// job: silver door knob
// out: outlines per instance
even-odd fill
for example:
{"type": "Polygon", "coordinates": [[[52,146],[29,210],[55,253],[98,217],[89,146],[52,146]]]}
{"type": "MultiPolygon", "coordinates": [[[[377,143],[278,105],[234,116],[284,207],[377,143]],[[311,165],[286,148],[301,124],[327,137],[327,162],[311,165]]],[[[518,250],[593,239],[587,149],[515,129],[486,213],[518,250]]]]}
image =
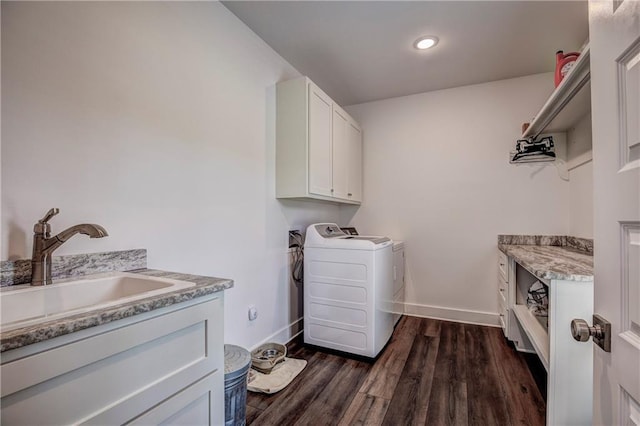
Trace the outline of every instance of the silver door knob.
{"type": "Polygon", "coordinates": [[[571,323],[571,332],[574,339],[581,342],[587,342],[591,336],[595,336],[601,333],[600,329],[596,327],[590,327],[586,321],[582,319],[574,319],[571,323]]]}
{"type": "Polygon", "coordinates": [[[590,337],[593,337],[593,341],[604,350],[607,352],[611,351],[610,345],[611,339],[611,324],[599,315],[593,315],[593,326],[590,326],[584,319],[574,319],[571,323],[571,334],[576,341],[583,342],[588,341],[590,337]]]}

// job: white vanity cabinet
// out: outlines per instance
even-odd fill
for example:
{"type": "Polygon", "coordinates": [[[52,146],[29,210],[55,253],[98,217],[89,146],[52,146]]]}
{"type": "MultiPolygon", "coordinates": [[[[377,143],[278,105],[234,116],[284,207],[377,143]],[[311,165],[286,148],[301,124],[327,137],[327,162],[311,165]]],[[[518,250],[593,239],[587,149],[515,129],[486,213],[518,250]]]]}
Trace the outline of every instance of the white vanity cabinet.
{"type": "Polygon", "coordinates": [[[71,424],[224,424],[224,354],[223,331],[223,292],[213,294],[109,323],[4,352],[0,366],[1,382],[1,422],[6,425],[71,424]]]}
{"type": "Polygon", "coordinates": [[[338,105],[318,87],[306,77],[278,83],[276,90],[277,103],[276,132],[276,198],[310,198],[358,205],[362,200],[362,131],[358,124],[338,105]]]}
{"type": "Polygon", "coordinates": [[[579,424],[591,424],[592,377],[593,349],[591,345],[585,345],[574,340],[571,334],[571,321],[575,318],[590,318],[593,314],[593,281],[556,279],[542,279],[535,276],[515,260],[501,252],[499,265],[507,258],[506,267],[508,268],[507,297],[508,302],[506,317],[506,337],[513,341],[517,350],[536,353],[547,371],[547,424],[552,425],[579,424]],[[548,300],[548,317],[535,316],[528,308],[526,301],[529,288],[538,280],[547,288],[548,300]]]}

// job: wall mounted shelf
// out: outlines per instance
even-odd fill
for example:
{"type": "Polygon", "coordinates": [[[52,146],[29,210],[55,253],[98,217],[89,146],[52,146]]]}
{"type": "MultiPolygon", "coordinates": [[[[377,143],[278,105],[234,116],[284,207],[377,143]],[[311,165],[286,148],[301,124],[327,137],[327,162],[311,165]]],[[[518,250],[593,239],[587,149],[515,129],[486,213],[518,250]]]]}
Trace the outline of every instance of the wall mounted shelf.
{"type": "Polygon", "coordinates": [[[572,69],[550,96],[522,135],[523,139],[537,137],[542,133],[564,132],[569,129],[590,111],[591,107],[590,88],[590,49],[588,43],[583,49],[572,69]]]}

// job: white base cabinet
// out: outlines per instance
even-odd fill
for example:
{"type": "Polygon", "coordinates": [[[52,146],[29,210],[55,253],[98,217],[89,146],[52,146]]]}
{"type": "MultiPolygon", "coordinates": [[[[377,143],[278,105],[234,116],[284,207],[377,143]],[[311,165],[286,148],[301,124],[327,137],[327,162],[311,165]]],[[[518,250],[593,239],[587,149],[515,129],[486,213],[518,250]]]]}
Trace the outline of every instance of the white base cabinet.
{"type": "MultiPolygon", "coordinates": [[[[591,424],[592,418],[591,407],[593,391],[592,380],[593,347],[574,340],[571,334],[571,320],[575,318],[590,318],[593,314],[593,281],[540,280],[510,257],[506,261],[508,274],[507,291],[508,306],[505,336],[513,341],[517,350],[527,352],[536,352],[547,372],[547,425],[591,424]],[[538,317],[531,313],[526,303],[528,289],[538,280],[547,287],[548,301],[548,317],[538,317]]],[[[500,251],[500,266],[507,257],[500,251]]]]}
{"type": "Polygon", "coordinates": [[[1,370],[1,422],[6,425],[75,424],[224,424],[224,354],[223,331],[223,293],[207,296],[2,353],[1,370]]]}

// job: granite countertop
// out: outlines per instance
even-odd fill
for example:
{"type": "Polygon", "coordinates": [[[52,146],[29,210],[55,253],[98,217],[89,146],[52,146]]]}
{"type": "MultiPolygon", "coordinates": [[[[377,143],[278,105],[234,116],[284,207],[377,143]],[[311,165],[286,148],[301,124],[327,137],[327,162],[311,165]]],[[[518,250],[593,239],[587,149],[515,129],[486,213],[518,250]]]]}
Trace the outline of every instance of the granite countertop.
{"type": "Polygon", "coordinates": [[[191,282],[197,285],[166,293],[100,309],[90,310],[38,324],[10,330],[5,332],[0,332],[0,352],[6,351],[46,340],[132,316],[211,294],[233,287],[234,280],[146,269],[132,270],[128,272],[156,277],[160,277],[191,282]]]}
{"type": "Polygon", "coordinates": [[[587,252],[581,251],[570,247],[551,245],[535,245],[527,244],[523,245],[513,244],[498,244],[499,249],[508,256],[513,258],[519,264],[538,278],[544,280],[559,280],[580,281],[584,282],[593,281],[593,255],[587,252]]]}

